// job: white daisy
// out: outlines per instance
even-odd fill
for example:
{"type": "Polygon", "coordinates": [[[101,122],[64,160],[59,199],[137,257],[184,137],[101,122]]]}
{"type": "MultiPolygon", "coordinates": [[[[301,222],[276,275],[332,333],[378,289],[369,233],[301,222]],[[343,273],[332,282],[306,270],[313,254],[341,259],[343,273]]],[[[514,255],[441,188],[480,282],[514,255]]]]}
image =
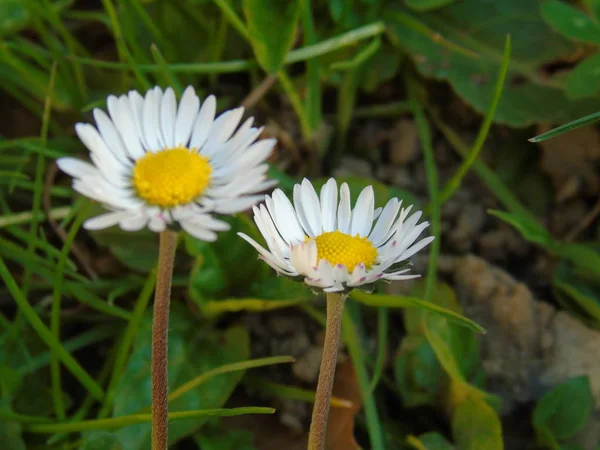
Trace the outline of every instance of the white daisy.
{"type": "Polygon", "coordinates": [[[202,104],[191,85],[184,92],[178,105],[173,89],[167,88],[164,92],[158,87],[149,90],[144,97],[135,90],[119,97],[109,96],[107,102],[109,115],[97,108],[93,112],[96,125],[79,123],[75,127],[76,133],[90,152],[92,164],[70,157],[60,158],[57,163],[61,170],[74,177],[73,187],[76,191],[105,205],[111,212],[90,219],[83,225],[88,229],[103,229],[117,224],[124,230],[133,231],[147,227],[156,233],[177,224],[191,235],[203,240],[211,241],[216,239],[216,231],[227,230],[230,225],[213,217],[210,213],[231,214],[245,210],[265,197],[258,194],[277,183],[266,178],[267,165],[265,161],[270,154],[275,143],[275,139],[256,140],[264,129],[252,127],[253,119],[249,118],[238,128],[244,109],[240,108],[229,110],[216,117],[216,99],[211,94],[202,104]]]}
{"type": "Polygon", "coordinates": [[[375,210],[373,189],[370,185],[359,194],[354,210],[350,204],[350,189],[344,182],[339,191],[339,206],[337,183],[332,177],[322,188],[320,199],[308,179],[294,186],[293,205],[279,188],[274,191],[271,197],[266,195],[266,203],[254,208],[254,219],[268,246],[268,251],[247,235],[238,233],[258,251],[261,258],[279,273],[291,277],[302,277],[308,285],[330,292],[348,291],[352,288],[373,283],[379,279],[392,280],[404,280],[414,278],[420,275],[409,274],[408,259],[431,242],[435,238],[429,237],[416,241],[428,225],[428,221],[417,224],[422,214],[421,210],[408,217],[411,207],[401,208],[402,201],[392,198],[383,209],[375,210]]]}

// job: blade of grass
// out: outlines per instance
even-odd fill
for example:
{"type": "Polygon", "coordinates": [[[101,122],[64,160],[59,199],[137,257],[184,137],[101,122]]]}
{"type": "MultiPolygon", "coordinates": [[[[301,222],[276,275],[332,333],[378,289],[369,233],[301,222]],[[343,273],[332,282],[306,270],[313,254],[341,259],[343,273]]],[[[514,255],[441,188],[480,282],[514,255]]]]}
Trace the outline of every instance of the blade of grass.
{"type": "MultiPolygon", "coordinates": [[[[62,293],[63,277],[66,261],[73,242],[85,218],[86,207],[83,207],[77,215],[69,232],[65,241],[56,266],[56,272],[50,320],[50,329],[56,341],[60,342],[60,318],[62,298],[62,293]]],[[[60,366],[59,357],[54,349],[51,353],[51,361],[50,366],[52,395],[55,412],[58,419],[62,420],[66,417],[65,406],[62,392],[60,366]]]]}
{"type": "MultiPolygon", "coordinates": [[[[481,180],[496,197],[509,211],[528,218],[535,222],[539,221],[532,212],[526,207],[521,202],[504,183],[496,173],[485,165],[482,161],[476,160],[473,164],[473,169],[481,180]]],[[[433,122],[453,148],[462,156],[467,156],[469,149],[456,132],[444,123],[436,112],[429,110],[433,122]]]]}
{"type": "MultiPolygon", "coordinates": [[[[25,426],[26,431],[33,433],[77,432],[91,430],[107,430],[118,429],[130,425],[146,423],[151,421],[151,414],[136,414],[108,419],[92,420],[76,422],[69,422],[46,424],[34,424],[25,426]]],[[[243,407],[227,409],[225,408],[172,412],[169,413],[169,421],[189,419],[203,417],[230,417],[248,414],[273,414],[276,409],[264,407],[243,407]]]]}
{"type": "Polygon", "coordinates": [[[16,282],[10,273],[2,258],[0,256],[0,276],[17,304],[24,317],[40,337],[59,357],[61,361],[69,370],[73,375],[88,391],[98,399],[102,399],[104,394],[101,388],[68,352],[64,348],[42,321],[28,301],[23,295],[16,282]]]}
{"type": "MultiPolygon", "coordinates": [[[[60,255],[60,250],[54,247],[45,239],[38,239],[36,244],[40,250],[44,251],[46,255],[48,260],[57,260],[60,255]]],[[[11,235],[25,243],[29,241],[29,236],[27,232],[19,228],[20,227],[11,226],[5,228],[11,235]]],[[[69,258],[67,258],[66,263],[67,268],[72,271],[76,271],[77,267],[73,261],[69,258]]]]}
{"type": "MultiPolygon", "coordinates": [[[[32,205],[32,219],[29,230],[30,240],[27,249],[28,254],[32,256],[36,250],[36,243],[38,223],[38,219],[41,209],[42,197],[45,167],[45,155],[43,149],[38,155],[36,163],[35,178],[32,205]]],[[[50,121],[52,100],[52,95],[58,65],[54,63],[50,72],[49,85],[45,99],[44,110],[40,139],[40,145],[44,150],[47,144],[48,132],[48,126],[50,121]]],[[[27,297],[32,274],[29,266],[26,265],[22,283],[23,289],[23,295],[27,297]]]]}
{"type": "Polygon", "coordinates": [[[560,126],[541,134],[529,139],[529,142],[536,143],[544,141],[555,137],[575,129],[600,121],[600,111],[586,116],[568,123],[560,126]]]}
{"type": "Polygon", "coordinates": [[[199,386],[215,376],[221,374],[277,364],[290,363],[295,361],[295,359],[289,356],[278,356],[274,357],[269,357],[251,360],[224,365],[211,370],[197,377],[182,385],[169,394],[168,398],[169,402],[173,401],[193,389],[199,386]]]}
{"type": "MultiPolygon", "coordinates": [[[[224,13],[222,13],[218,24],[215,38],[210,49],[210,61],[219,61],[222,59],[226,44],[229,27],[229,23],[224,13]]],[[[214,87],[216,85],[218,78],[218,73],[211,73],[209,76],[209,81],[210,85],[214,87]]]]}
{"type": "MultiPolygon", "coordinates": [[[[81,333],[63,343],[64,348],[71,353],[104,340],[115,335],[115,329],[114,325],[101,325],[81,333]]],[[[18,372],[21,377],[33,373],[49,364],[50,364],[50,351],[45,351],[31,358],[24,366],[19,367],[18,372]]]]}
{"type": "MultiPolygon", "coordinates": [[[[259,391],[270,394],[282,399],[295,400],[299,400],[304,402],[313,403],[315,399],[315,392],[310,390],[273,382],[261,377],[257,377],[246,375],[243,381],[243,384],[259,391]]],[[[338,397],[332,396],[331,401],[331,407],[351,408],[353,404],[352,402],[338,397]]]]}
{"type": "Polygon", "coordinates": [[[241,19],[240,19],[227,0],[213,0],[216,6],[221,10],[223,14],[231,24],[248,43],[250,40],[250,35],[247,28],[241,19]]]}
{"type": "Polygon", "coordinates": [[[156,45],[152,43],[151,47],[151,51],[154,59],[160,68],[161,69],[158,75],[160,75],[162,83],[173,88],[177,96],[180,97],[183,91],[181,84],[169,68],[160,51],[156,45]]]}
{"type": "Polygon", "coordinates": [[[442,190],[440,197],[440,205],[443,205],[456,191],[460,186],[462,180],[478,157],[482,149],[492,124],[499,101],[501,97],[510,61],[511,47],[510,35],[507,35],[505,42],[503,57],[493,95],[492,100],[476,139],[469,153],[464,157],[464,161],[456,172],[447,183],[442,190]]]}
{"type": "MultiPolygon", "coordinates": [[[[321,114],[322,107],[321,102],[322,95],[319,76],[320,74],[320,63],[317,58],[313,58],[307,61],[307,70],[306,74],[307,80],[306,107],[307,120],[311,129],[316,130],[320,127],[322,119],[321,114]]],[[[304,39],[304,45],[314,45],[317,41],[317,39],[310,0],[302,0],[302,20],[304,39]]]]}
{"type": "Polygon", "coordinates": [[[276,73],[283,88],[291,103],[293,108],[297,115],[299,120],[301,129],[303,136],[306,140],[310,140],[313,131],[310,125],[306,109],[292,81],[283,69],[276,73]]]}
{"type": "Polygon", "coordinates": [[[346,61],[334,62],[329,66],[331,70],[337,70],[341,71],[348,70],[356,68],[366,62],[370,57],[374,55],[381,46],[381,37],[376,37],[356,54],[352,59],[346,61]]]}
{"type": "Polygon", "coordinates": [[[100,419],[107,417],[110,413],[118,382],[121,378],[123,372],[131,349],[142,319],[146,311],[156,283],[156,274],[153,270],[148,276],[144,285],[141,290],[134,307],[131,317],[122,337],[117,344],[115,356],[115,360],[103,405],[99,412],[97,417],[100,419]]]}
{"type": "Polygon", "coordinates": [[[342,332],[343,338],[349,352],[358,381],[362,399],[366,419],[366,423],[372,450],[385,450],[381,424],[378,415],[377,407],[374,396],[370,392],[369,380],[364,357],[364,353],[362,348],[358,329],[351,315],[351,310],[357,306],[349,301],[343,316],[342,332]]]}
{"type": "Polygon", "coordinates": [[[111,22],[111,27],[114,38],[116,44],[119,57],[119,60],[126,63],[128,68],[132,71],[141,86],[143,91],[146,91],[150,89],[152,85],[142,72],[140,71],[139,66],[132,57],[125,43],[119,21],[113,4],[111,0],[102,0],[103,5],[111,22]]]}
{"type": "Polygon", "coordinates": [[[388,316],[388,309],[379,307],[378,310],[378,317],[377,324],[378,322],[377,337],[377,352],[371,382],[368,391],[371,396],[376,389],[383,372],[387,350],[388,324],[389,323],[388,316]]]}
{"type": "Polygon", "coordinates": [[[439,256],[441,241],[441,220],[439,188],[437,169],[435,163],[434,154],[430,129],[424,111],[418,103],[414,101],[413,106],[413,112],[420,139],[423,152],[427,177],[428,191],[430,199],[431,234],[435,237],[429,248],[429,258],[425,291],[424,300],[430,301],[436,284],[437,262],[439,256]]]}
{"type": "MultiPolygon", "coordinates": [[[[309,60],[355,44],[361,40],[381,34],[385,31],[385,25],[381,22],[376,22],[322,41],[316,44],[304,47],[290,51],[285,59],[283,64],[291,64],[309,60]]],[[[209,63],[181,63],[169,64],[169,69],[174,73],[229,73],[246,71],[257,66],[252,60],[230,60],[232,61],[209,63]]],[[[125,63],[113,62],[73,56],[72,58],[86,65],[114,70],[127,70],[131,67],[125,63]]],[[[136,69],[143,73],[150,72],[158,72],[162,69],[156,64],[137,64],[136,69]]]]}
{"type": "MultiPolygon", "coordinates": [[[[18,225],[32,222],[34,220],[34,216],[37,218],[38,224],[47,218],[46,214],[40,211],[37,216],[35,216],[33,212],[29,211],[24,212],[4,215],[0,217],[0,228],[12,225],[18,225]]],[[[49,216],[55,219],[61,219],[69,215],[70,207],[66,206],[64,207],[57,207],[49,211],[49,216]]]]}

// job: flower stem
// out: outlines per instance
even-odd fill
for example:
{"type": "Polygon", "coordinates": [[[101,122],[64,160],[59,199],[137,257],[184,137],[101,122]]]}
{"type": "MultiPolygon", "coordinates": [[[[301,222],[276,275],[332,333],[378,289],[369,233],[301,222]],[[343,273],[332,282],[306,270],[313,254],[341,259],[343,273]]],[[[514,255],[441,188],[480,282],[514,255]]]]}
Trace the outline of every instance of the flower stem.
{"type": "Polygon", "coordinates": [[[160,241],[153,320],[152,337],[152,354],[151,367],[152,389],[152,450],[167,450],[168,446],[168,332],[170,295],[175,253],[177,242],[177,233],[168,229],[160,233],[160,241]]]}
{"type": "Polygon", "coordinates": [[[327,293],[327,310],[324,346],[317,387],[314,407],[312,417],[308,441],[308,450],[323,450],[325,445],[326,431],[336,365],[343,311],[346,295],[338,293],[327,293]]]}

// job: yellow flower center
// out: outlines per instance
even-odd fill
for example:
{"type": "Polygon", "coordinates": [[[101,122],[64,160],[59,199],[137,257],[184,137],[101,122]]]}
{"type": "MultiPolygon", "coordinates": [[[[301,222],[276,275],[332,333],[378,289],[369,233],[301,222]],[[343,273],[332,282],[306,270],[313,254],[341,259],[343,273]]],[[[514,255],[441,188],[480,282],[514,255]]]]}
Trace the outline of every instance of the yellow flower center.
{"type": "Polygon", "coordinates": [[[338,264],[343,264],[348,270],[351,273],[358,264],[363,263],[367,269],[371,268],[375,262],[377,257],[377,250],[365,236],[361,238],[358,234],[354,237],[336,230],[331,232],[326,232],[314,238],[317,245],[318,254],[317,259],[319,261],[325,259],[334,266],[338,264]]]}
{"type": "Polygon", "coordinates": [[[148,153],[137,161],[133,170],[133,183],[137,194],[149,204],[166,208],[172,207],[189,203],[202,194],[209,184],[212,170],[207,158],[185,147],[170,148],[154,153],[148,153]]]}

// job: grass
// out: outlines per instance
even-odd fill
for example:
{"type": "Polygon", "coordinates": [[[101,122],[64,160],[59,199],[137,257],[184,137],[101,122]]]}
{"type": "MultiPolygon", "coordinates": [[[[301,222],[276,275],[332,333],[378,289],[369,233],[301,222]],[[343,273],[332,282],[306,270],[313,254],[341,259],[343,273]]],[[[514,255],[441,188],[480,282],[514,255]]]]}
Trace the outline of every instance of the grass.
{"type": "MultiPolygon", "coordinates": [[[[291,28],[291,45],[271,74],[263,69],[254,51],[260,49],[275,59],[278,43],[288,41],[284,26],[265,27],[265,42],[252,34],[238,2],[102,0],[101,5],[83,9],[74,1],[22,0],[0,23],[0,68],[7,120],[0,130],[0,287],[0,439],[6,424],[17,424],[14,448],[35,448],[36,434],[49,434],[49,448],[88,448],[84,431],[111,429],[145,430],[149,414],[120,414],[116,404],[131,388],[123,376],[136,368],[132,355],[144,347],[142,328],[155,284],[155,244],[151,233],[89,232],[80,229],[92,206],[75,195],[63,174],[51,177],[55,158],[67,155],[86,157],[87,151],[72,132],[75,122],[90,120],[92,108],[105,108],[106,95],[146,90],[155,85],[171,86],[179,94],[191,83],[202,96],[218,93],[220,111],[253,94],[250,112],[280,143],[268,172],[287,193],[302,174],[329,176],[346,156],[358,157],[377,169],[385,164],[387,148],[376,140],[400,117],[416,124],[426,178],[426,212],[435,239],[430,248],[422,298],[395,296],[354,298],[344,319],[344,341],[355,368],[363,403],[356,429],[363,448],[384,449],[393,434],[421,445],[410,424],[396,424],[398,415],[390,405],[403,401],[389,368],[398,361],[389,336],[395,336],[395,308],[419,308],[479,332],[483,330],[435,297],[441,280],[437,268],[443,247],[442,207],[475,174],[495,200],[513,214],[539,225],[540,221],[493,167],[481,159],[511,74],[511,39],[507,37],[497,76],[478,135],[471,146],[430,90],[443,89],[424,78],[420,62],[424,57],[433,67],[456,55],[485,67],[487,56],[446,37],[446,30],[432,29],[424,13],[416,14],[404,7],[390,10],[383,1],[347,2],[295,1],[298,20],[291,28]],[[390,30],[391,21],[410,31],[415,42],[436,42],[444,57],[410,53],[390,30]],[[447,180],[436,164],[437,140],[443,138],[462,159],[447,180]],[[41,392],[28,409],[27,391],[41,392]],[[378,306],[375,320],[366,306],[378,306]],[[20,378],[33,385],[23,388],[20,378]]],[[[266,315],[272,310],[322,321],[321,311],[309,302],[312,293],[284,283],[256,261],[254,250],[245,247],[233,233],[223,233],[216,244],[188,242],[178,257],[174,287],[176,308],[182,309],[196,340],[210,337],[218,341],[229,324],[248,313],[266,315]]],[[[186,373],[186,379],[171,389],[171,401],[181,407],[172,417],[192,423],[187,439],[222,428],[216,421],[206,421],[206,417],[272,412],[271,407],[229,408],[229,394],[203,410],[186,404],[197,390],[233,392],[246,370],[262,367],[260,375],[243,378],[241,386],[262,391],[276,397],[312,402],[312,389],[268,380],[270,366],[294,361],[289,356],[274,356],[223,363],[206,359],[200,373],[186,373]]],[[[597,120],[597,113],[534,138],[540,141],[597,120]]],[[[278,9],[265,7],[258,14],[258,22],[282,24],[278,9]]],[[[234,230],[257,233],[251,221],[233,218],[234,230]]],[[[442,342],[439,329],[426,330],[425,335],[442,342]]],[[[348,406],[343,398],[333,399],[337,406],[348,406]]],[[[187,361],[171,361],[178,370],[187,361]]],[[[569,285],[565,292],[582,292],[569,285]]],[[[141,374],[139,384],[150,382],[141,374]]]]}

